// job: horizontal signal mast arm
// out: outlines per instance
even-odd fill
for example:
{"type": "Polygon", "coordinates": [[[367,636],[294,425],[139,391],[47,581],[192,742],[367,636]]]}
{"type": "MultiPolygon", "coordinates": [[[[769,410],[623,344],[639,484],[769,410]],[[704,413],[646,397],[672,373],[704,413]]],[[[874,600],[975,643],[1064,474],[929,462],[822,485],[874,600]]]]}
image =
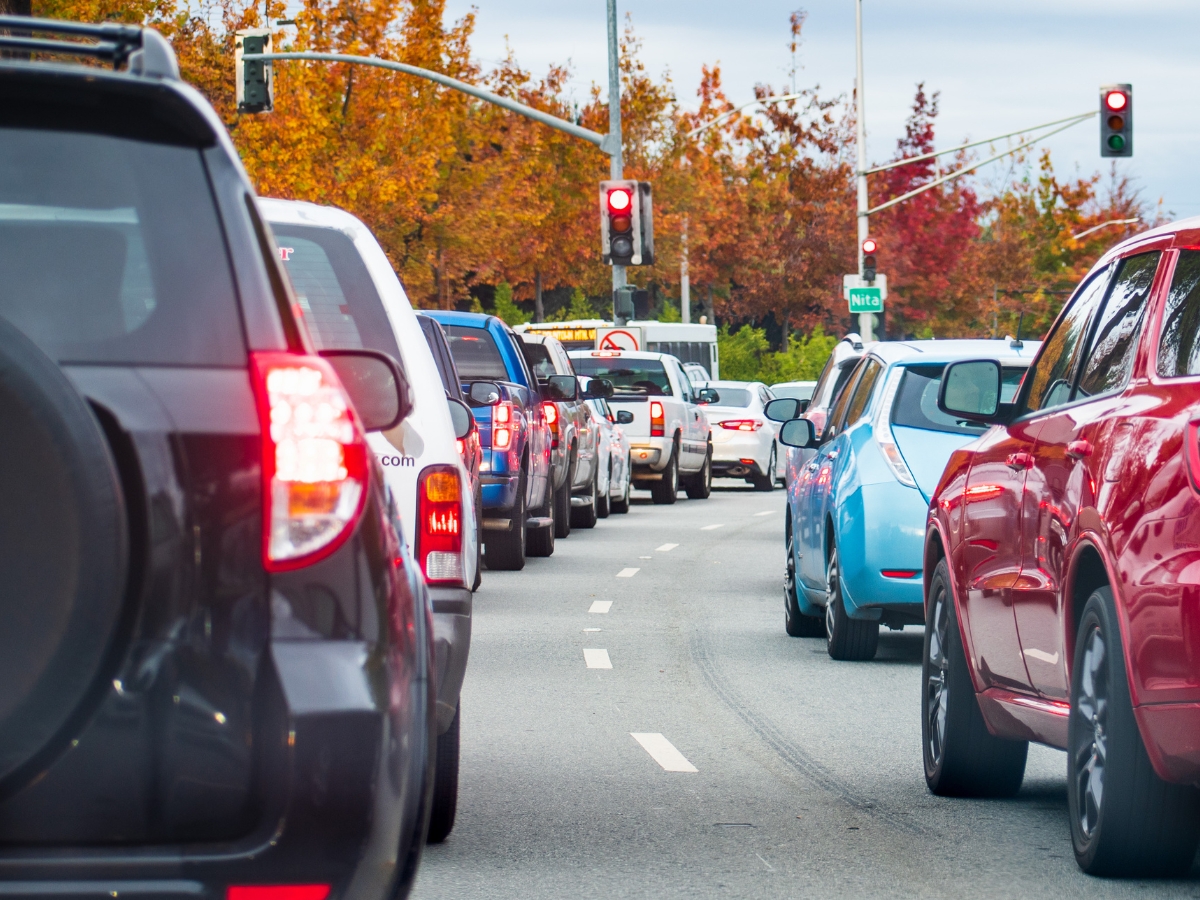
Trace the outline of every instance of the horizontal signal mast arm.
{"type": "Polygon", "coordinates": [[[402,63],[372,57],[335,53],[297,52],[262,54],[243,54],[243,61],[277,61],[291,60],[347,63],[373,66],[400,72],[429,80],[501,107],[595,145],[605,153],[612,155],[619,150],[612,139],[612,135],[602,135],[565,120],[478,87],[430,70],[402,63]]]}

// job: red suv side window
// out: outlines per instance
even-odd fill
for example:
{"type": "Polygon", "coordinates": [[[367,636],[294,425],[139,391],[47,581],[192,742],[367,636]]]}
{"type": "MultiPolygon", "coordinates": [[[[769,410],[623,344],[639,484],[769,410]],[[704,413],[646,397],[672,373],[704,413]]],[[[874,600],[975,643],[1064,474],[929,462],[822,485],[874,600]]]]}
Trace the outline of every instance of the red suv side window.
{"type": "Polygon", "coordinates": [[[1200,251],[1182,251],[1177,262],[1164,312],[1157,362],[1157,373],[1163,377],[1183,377],[1200,374],[1200,251]]]}
{"type": "Polygon", "coordinates": [[[1156,251],[1127,258],[1123,261],[1091,341],[1088,355],[1075,398],[1095,396],[1119,390],[1125,386],[1130,376],[1151,288],[1161,254],[1156,251]]]}

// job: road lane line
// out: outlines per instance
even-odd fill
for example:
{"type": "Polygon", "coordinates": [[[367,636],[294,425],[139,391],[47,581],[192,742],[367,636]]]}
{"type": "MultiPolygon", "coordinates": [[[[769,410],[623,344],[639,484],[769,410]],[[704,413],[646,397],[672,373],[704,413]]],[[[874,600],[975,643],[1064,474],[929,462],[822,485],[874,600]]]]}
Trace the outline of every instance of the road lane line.
{"type": "Polygon", "coordinates": [[[665,771],[694,773],[699,771],[678,750],[675,746],[660,733],[632,733],[630,734],[665,771]]]}
{"type": "Polygon", "coordinates": [[[613,601],[609,600],[594,600],[588,611],[589,613],[598,614],[606,614],[610,611],[613,601]]]}
{"type": "Polygon", "coordinates": [[[708,531],[717,529],[723,526],[724,523],[718,523],[716,524],[712,524],[705,526],[703,526],[700,530],[708,531]]]}
{"type": "Polygon", "coordinates": [[[770,515],[774,514],[775,510],[767,510],[754,514],[756,517],[770,515]]]}
{"type": "Polygon", "coordinates": [[[656,552],[668,552],[674,549],[680,545],[676,543],[666,543],[656,548],[656,552]]]}
{"type": "Polygon", "coordinates": [[[591,627],[585,628],[583,630],[584,633],[589,633],[600,632],[602,629],[595,627],[591,627]]]}
{"type": "Polygon", "coordinates": [[[625,578],[631,578],[641,569],[634,567],[631,568],[624,568],[618,573],[616,577],[625,578]]]}
{"type": "Polygon", "coordinates": [[[583,651],[587,668],[592,669],[612,669],[612,665],[608,653],[607,649],[584,649],[583,651]]]}

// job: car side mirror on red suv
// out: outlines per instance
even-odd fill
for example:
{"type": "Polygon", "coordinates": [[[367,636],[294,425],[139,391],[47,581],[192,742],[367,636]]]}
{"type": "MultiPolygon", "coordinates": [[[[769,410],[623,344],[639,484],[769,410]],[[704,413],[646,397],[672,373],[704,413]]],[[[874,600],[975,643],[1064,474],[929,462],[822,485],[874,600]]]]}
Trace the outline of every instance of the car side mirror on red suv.
{"type": "Polygon", "coordinates": [[[319,354],[333,367],[359,415],[367,432],[388,430],[403,421],[412,411],[411,391],[400,364],[386,353],[368,350],[326,350],[319,354]]]}
{"type": "Polygon", "coordinates": [[[967,360],[950,363],[944,370],[937,402],[939,410],[946,414],[972,422],[995,423],[1000,407],[1001,377],[1001,366],[997,360],[967,360]]]}

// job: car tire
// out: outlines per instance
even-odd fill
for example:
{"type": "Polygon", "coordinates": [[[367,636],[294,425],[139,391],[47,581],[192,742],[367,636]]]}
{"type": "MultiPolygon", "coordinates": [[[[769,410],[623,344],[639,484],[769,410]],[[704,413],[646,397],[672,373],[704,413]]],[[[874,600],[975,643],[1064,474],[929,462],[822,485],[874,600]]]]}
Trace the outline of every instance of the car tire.
{"type": "Polygon", "coordinates": [[[1190,869],[1200,835],[1200,794],[1194,787],[1164,782],[1154,771],[1134,717],[1112,591],[1108,586],[1093,591],[1084,607],[1076,641],[1071,687],[1071,715],[1068,728],[1068,806],[1075,857],[1080,868],[1089,875],[1157,877],[1183,875],[1190,869]]]}
{"type": "Polygon", "coordinates": [[[594,470],[590,488],[590,502],[583,506],[571,506],[571,526],[583,529],[590,529],[595,527],[598,518],[597,507],[597,500],[598,494],[597,487],[598,475],[594,470]]]}
{"type": "Polygon", "coordinates": [[[1023,779],[1029,742],[999,738],[990,733],[981,713],[970,676],[951,591],[947,564],[943,558],[930,577],[922,668],[921,718],[924,770],[929,791],[940,796],[1000,798],[1014,796],[1019,790],[1023,779]]]}
{"type": "MultiPolygon", "coordinates": [[[[526,538],[526,555],[530,557],[545,558],[553,555],[555,547],[555,527],[553,521],[549,525],[538,528],[528,530],[526,538]]],[[[553,504],[548,504],[549,511],[553,520],[553,504]]]]}
{"type": "Polygon", "coordinates": [[[842,594],[838,553],[836,544],[831,548],[827,568],[827,604],[824,618],[828,653],[831,658],[842,661],[864,661],[873,659],[877,651],[879,631],[879,621],[852,619],[847,615],[842,594]]]}
{"type": "Polygon", "coordinates": [[[674,443],[667,465],[662,471],[660,481],[651,482],[651,491],[653,502],[658,505],[668,505],[676,502],[679,485],[678,460],[678,443],[674,443]]]}
{"type": "Polygon", "coordinates": [[[456,817],[460,756],[460,707],[446,732],[437,737],[433,798],[427,842],[433,844],[442,843],[452,831],[456,817]]]}
{"type": "Polygon", "coordinates": [[[770,492],[775,489],[776,477],[775,473],[777,465],[776,447],[773,443],[766,471],[761,475],[753,478],[753,484],[756,491],[765,492],[770,492]]]}
{"type": "Polygon", "coordinates": [[[690,499],[706,499],[711,495],[712,479],[712,448],[710,443],[707,450],[705,461],[700,471],[685,479],[684,484],[687,495],[690,499]]]}
{"type": "Polygon", "coordinates": [[[790,519],[786,527],[785,539],[786,543],[787,561],[785,568],[785,632],[792,637],[825,637],[825,625],[823,617],[805,615],[800,610],[797,597],[799,586],[797,582],[794,549],[794,538],[790,519]]]}
{"type": "Polygon", "coordinates": [[[518,571],[524,568],[526,559],[527,530],[526,525],[526,471],[522,469],[518,480],[517,497],[510,514],[512,522],[510,530],[493,532],[485,544],[485,558],[488,568],[492,570],[518,571]]]}
{"type": "Polygon", "coordinates": [[[610,459],[608,470],[608,477],[606,489],[601,493],[597,494],[596,501],[596,513],[599,518],[604,519],[609,517],[611,510],[611,500],[610,496],[612,481],[612,468],[610,459]]]}
{"type": "Polygon", "coordinates": [[[627,458],[626,469],[626,482],[624,492],[621,498],[613,501],[611,505],[614,513],[621,514],[628,514],[630,507],[632,484],[632,463],[631,458],[627,458]]]}
{"type": "Polygon", "coordinates": [[[569,537],[572,525],[571,506],[570,500],[572,484],[574,480],[577,461],[572,453],[572,460],[568,467],[567,473],[562,485],[553,494],[553,500],[554,508],[553,512],[555,536],[561,539],[569,537]]]}

